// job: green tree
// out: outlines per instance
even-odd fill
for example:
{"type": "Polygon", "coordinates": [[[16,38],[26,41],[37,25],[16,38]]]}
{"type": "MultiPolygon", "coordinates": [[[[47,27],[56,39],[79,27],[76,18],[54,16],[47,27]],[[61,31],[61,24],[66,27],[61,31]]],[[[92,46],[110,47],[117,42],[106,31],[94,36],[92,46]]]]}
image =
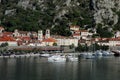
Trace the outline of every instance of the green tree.
{"type": "Polygon", "coordinates": [[[74,44],[72,44],[68,47],[71,49],[73,49],[75,47],[74,44]]]}
{"type": "Polygon", "coordinates": [[[88,47],[86,43],[85,45],[78,44],[78,47],[75,48],[76,51],[81,52],[88,51],[88,47]]]}
{"type": "Polygon", "coordinates": [[[9,46],[8,45],[7,41],[6,43],[2,43],[0,46],[3,47],[9,46]]]}
{"type": "Polygon", "coordinates": [[[113,36],[113,32],[112,32],[108,30],[108,27],[106,27],[102,28],[102,24],[98,24],[97,27],[97,32],[99,35],[99,37],[103,37],[104,39],[104,37],[109,38],[113,36]]]}
{"type": "Polygon", "coordinates": [[[56,44],[54,41],[53,46],[57,46],[57,42],[56,44]]]}

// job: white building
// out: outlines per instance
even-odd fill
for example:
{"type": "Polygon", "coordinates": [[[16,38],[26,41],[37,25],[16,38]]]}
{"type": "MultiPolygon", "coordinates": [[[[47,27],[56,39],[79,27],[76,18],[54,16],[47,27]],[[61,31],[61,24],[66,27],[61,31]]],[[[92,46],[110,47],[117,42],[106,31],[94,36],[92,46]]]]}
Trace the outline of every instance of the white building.
{"type": "Polygon", "coordinates": [[[42,30],[39,30],[38,33],[38,41],[39,39],[41,43],[37,46],[54,46],[52,45],[58,41],[50,36],[50,31],[51,30],[47,29],[44,37],[43,38],[43,34],[42,30]]]}
{"type": "Polygon", "coordinates": [[[80,26],[70,26],[70,30],[74,31],[78,31],[80,28],[80,26]]]}
{"type": "Polygon", "coordinates": [[[0,37],[0,45],[3,43],[8,43],[8,46],[18,46],[18,44],[16,40],[12,37],[8,36],[2,36],[4,37],[0,37]]]}
{"type": "Polygon", "coordinates": [[[54,43],[57,43],[57,40],[53,38],[46,38],[48,39],[44,39],[42,42],[42,46],[53,46],[54,43]]]}
{"type": "Polygon", "coordinates": [[[109,46],[118,46],[119,45],[120,47],[120,38],[111,38],[109,41],[109,46]]]}
{"type": "Polygon", "coordinates": [[[0,27],[0,32],[1,34],[4,30],[4,29],[1,25],[0,27]]]}
{"type": "Polygon", "coordinates": [[[98,42],[99,45],[105,45],[113,47],[116,46],[120,46],[120,38],[100,38],[95,41],[98,42]]]}
{"type": "Polygon", "coordinates": [[[39,30],[38,33],[38,40],[42,41],[43,39],[43,34],[42,30],[39,30]]]}
{"type": "Polygon", "coordinates": [[[78,45],[78,39],[77,38],[69,37],[57,36],[59,35],[55,36],[53,36],[57,41],[57,45],[60,46],[69,46],[73,44],[73,45],[77,47],[78,45]]]}
{"type": "Polygon", "coordinates": [[[16,37],[32,37],[30,36],[34,37],[37,37],[37,33],[35,32],[22,31],[20,31],[16,29],[13,34],[15,38],[16,37]]]}
{"type": "Polygon", "coordinates": [[[81,38],[80,31],[79,29],[78,31],[74,31],[73,36],[74,38],[79,39],[81,38]]]}
{"type": "Polygon", "coordinates": [[[45,38],[47,38],[45,39],[50,38],[50,30],[48,28],[46,31],[45,38]]]}
{"type": "Polygon", "coordinates": [[[118,31],[115,33],[115,37],[120,37],[120,31],[118,31]]]}

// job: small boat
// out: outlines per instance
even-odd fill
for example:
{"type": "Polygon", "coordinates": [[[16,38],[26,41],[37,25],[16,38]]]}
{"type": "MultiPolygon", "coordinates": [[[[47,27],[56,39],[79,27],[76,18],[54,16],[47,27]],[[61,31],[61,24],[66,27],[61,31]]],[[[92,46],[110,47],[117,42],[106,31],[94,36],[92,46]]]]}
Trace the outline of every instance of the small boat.
{"type": "Polygon", "coordinates": [[[102,57],[102,54],[104,54],[100,51],[96,51],[94,55],[96,56],[94,57],[102,57]]]}
{"type": "Polygon", "coordinates": [[[118,50],[113,50],[115,51],[111,51],[113,52],[115,57],[119,57],[120,55],[120,51],[118,50]]]}
{"type": "Polygon", "coordinates": [[[15,54],[13,54],[9,56],[11,57],[9,58],[15,58],[15,54]]]}
{"type": "Polygon", "coordinates": [[[62,55],[54,55],[48,58],[49,63],[50,62],[66,62],[66,57],[62,55]]]}
{"type": "Polygon", "coordinates": [[[102,56],[110,56],[110,53],[107,51],[102,51],[102,56]]]}
{"type": "Polygon", "coordinates": [[[32,53],[31,52],[30,56],[36,57],[41,55],[38,53],[36,54],[32,53]]]}
{"type": "Polygon", "coordinates": [[[51,55],[47,53],[43,53],[45,54],[42,54],[39,56],[44,57],[49,57],[51,55]]]}
{"type": "Polygon", "coordinates": [[[78,57],[74,56],[76,55],[69,54],[67,57],[68,61],[78,61],[78,57]]]}
{"type": "Polygon", "coordinates": [[[86,59],[92,59],[96,57],[92,54],[94,53],[87,53],[85,56],[86,59]]]}

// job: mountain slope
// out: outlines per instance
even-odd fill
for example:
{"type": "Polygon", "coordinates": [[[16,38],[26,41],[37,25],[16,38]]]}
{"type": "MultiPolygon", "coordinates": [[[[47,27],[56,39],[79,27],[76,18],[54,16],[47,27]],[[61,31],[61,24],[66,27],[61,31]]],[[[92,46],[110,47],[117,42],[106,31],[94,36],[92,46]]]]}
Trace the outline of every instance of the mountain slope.
{"type": "MultiPolygon", "coordinates": [[[[66,36],[68,36],[70,35],[69,28],[70,25],[78,25],[83,28],[87,29],[88,28],[97,28],[101,27],[103,29],[107,29],[107,31],[112,30],[113,32],[113,29],[118,30],[120,25],[120,18],[119,20],[120,14],[120,0],[0,0],[0,24],[4,26],[5,26],[8,31],[12,31],[17,28],[21,30],[25,30],[32,31],[30,30],[38,31],[36,30],[41,29],[46,30],[44,29],[49,28],[52,30],[52,34],[58,34],[66,36]]],[[[98,33],[100,32],[98,31],[97,31],[98,33]]]]}

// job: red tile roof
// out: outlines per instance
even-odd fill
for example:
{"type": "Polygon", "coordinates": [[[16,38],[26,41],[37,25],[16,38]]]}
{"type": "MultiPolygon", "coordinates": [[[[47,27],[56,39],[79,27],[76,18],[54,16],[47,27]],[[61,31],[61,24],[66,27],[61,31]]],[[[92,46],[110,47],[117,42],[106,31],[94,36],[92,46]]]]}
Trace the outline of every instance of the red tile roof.
{"type": "Polygon", "coordinates": [[[29,37],[23,37],[20,39],[28,41],[32,39],[29,37]]]}
{"type": "Polygon", "coordinates": [[[22,34],[26,34],[30,32],[26,31],[18,31],[18,33],[22,34]]]}
{"type": "Polygon", "coordinates": [[[46,38],[48,39],[44,39],[43,42],[56,42],[56,40],[52,38],[46,38]]]}
{"type": "Polygon", "coordinates": [[[73,34],[73,36],[80,36],[80,34],[73,34]]]}
{"type": "Polygon", "coordinates": [[[0,36],[0,41],[14,41],[16,40],[12,37],[8,36],[2,36],[1,38],[0,36]]]}
{"type": "Polygon", "coordinates": [[[6,36],[13,36],[13,32],[3,32],[3,34],[1,35],[6,36]]]}

